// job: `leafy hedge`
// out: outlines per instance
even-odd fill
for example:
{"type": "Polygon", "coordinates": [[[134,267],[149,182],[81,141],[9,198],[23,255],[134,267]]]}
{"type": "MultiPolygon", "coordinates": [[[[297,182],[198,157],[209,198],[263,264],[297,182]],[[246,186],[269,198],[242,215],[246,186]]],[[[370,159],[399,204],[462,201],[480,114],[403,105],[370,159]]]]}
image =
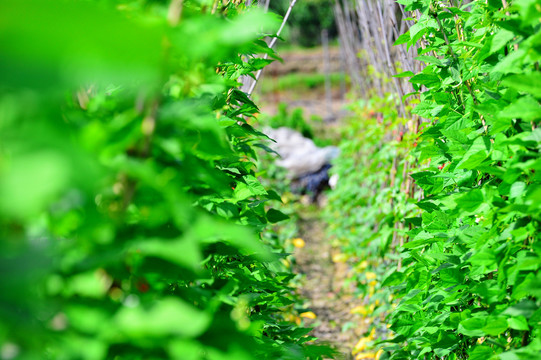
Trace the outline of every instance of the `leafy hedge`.
{"type": "Polygon", "coordinates": [[[98,3],[74,1],[50,2],[32,0],[0,5],[2,56],[0,70],[0,243],[0,358],[5,359],[271,359],[318,358],[329,349],[306,344],[308,330],[288,321],[296,297],[288,284],[293,275],[278,260],[283,251],[279,244],[261,240],[265,226],[288,218],[273,206],[279,206],[280,195],[262,186],[256,176],[254,147],[265,137],[246,122],[258,112],[257,106],[239,89],[239,78],[269,64],[255,54],[276,55],[260,37],[277,26],[276,17],[246,8],[241,2],[171,1],[102,1],[98,3]]]}
{"type": "Polygon", "coordinates": [[[539,240],[541,213],[540,153],[541,131],[536,127],[541,119],[540,26],[540,2],[533,0],[518,0],[510,3],[495,1],[466,3],[422,0],[401,0],[416,22],[395,44],[421,44],[419,60],[426,64],[420,73],[405,72],[396,76],[409,77],[417,92],[408,96],[419,96],[418,105],[408,111],[409,119],[397,115],[399,99],[393,94],[359,103],[357,113],[362,120],[352,120],[345,132],[348,140],[342,147],[342,155],[333,168],[340,178],[337,190],[330,197],[329,224],[331,233],[351,259],[360,296],[367,296],[366,305],[374,304],[373,318],[385,313],[393,335],[386,340],[385,325],[377,326],[382,342],[370,344],[386,351],[379,359],[535,359],[541,357],[541,248],[539,240]]]}

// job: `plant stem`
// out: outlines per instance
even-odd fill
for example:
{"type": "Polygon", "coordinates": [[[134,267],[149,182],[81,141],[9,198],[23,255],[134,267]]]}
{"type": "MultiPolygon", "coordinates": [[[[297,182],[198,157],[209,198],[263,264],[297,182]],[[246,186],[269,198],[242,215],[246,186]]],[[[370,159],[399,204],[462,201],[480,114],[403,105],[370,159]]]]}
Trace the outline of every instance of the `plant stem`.
{"type": "Polygon", "coordinates": [[[172,0],[169,7],[168,11],[167,18],[168,21],[171,26],[177,26],[179,22],[182,14],[183,4],[183,0],[172,0]]]}

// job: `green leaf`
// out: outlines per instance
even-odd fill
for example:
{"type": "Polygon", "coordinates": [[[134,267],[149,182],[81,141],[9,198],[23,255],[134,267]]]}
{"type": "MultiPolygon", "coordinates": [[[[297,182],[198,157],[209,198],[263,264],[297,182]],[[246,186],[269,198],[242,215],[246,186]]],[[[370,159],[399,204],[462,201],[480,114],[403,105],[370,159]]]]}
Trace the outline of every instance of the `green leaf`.
{"type": "Polygon", "coordinates": [[[541,118],[541,106],[538,101],[537,101],[530,96],[521,97],[508,106],[501,110],[497,115],[502,118],[519,118],[525,121],[533,121],[537,120],[541,118]]]}
{"type": "Polygon", "coordinates": [[[493,354],[494,354],[494,350],[489,346],[483,345],[478,345],[468,351],[469,358],[467,359],[472,360],[490,360],[493,354]]]}
{"type": "Polygon", "coordinates": [[[273,153],[279,156],[279,153],[272,149],[266,145],[261,143],[257,143],[252,145],[261,148],[267,152],[269,153],[273,153]]]}
{"type": "Polygon", "coordinates": [[[429,231],[444,231],[448,230],[450,224],[451,224],[452,220],[449,215],[442,211],[435,211],[431,213],[425,213],[427,212],[422,213],[423,228],[429,231]]]}
{"type": "Polygon", "coordinates": [[[247,175],[243,177],[245,183],[241,182],[238,183],[234,191],[234,198],[237,202],[240,201],[245,200],[251,197],[263,195],[268,195],[265,189],[258,180],[253,175],[247,175]]]}
{"type": "Polygon", "coordinates": [[[485,200],[482,191],[479,189],[475,189],[469,192],[468,192],[461,197],[456,200],[458,206],[463,209],[469,212],[474,212],[483,204],[485,200]]]}
{"type": "Polygon", "coordinates": [[[539,15],[540,11],[538,5],[540,4],[534,0],[518,0],[513,4],[518,7],[520,15],[521,20],[524,24],[531,25],[537,24],[539,19],[539,15]]]}
{"type": "Polygon", "coordinates": [[[443,66],[443,64],[442,60],[432,56],[420,55],[422,56],[417,56],[415,59],[419,61],[422,61],[428,64],[433,64],[439,66],[443,66]]]}
{"type": "Polygon", "coordinates": [[[153,24],[132,21],[118,11],[112,11],[110,7],[102,6],[89,2],[46,3],[35,0],[29,0],[15,4],[0,4],[0,11],[3,15],[3,28],[0,40],[3,51],[3,62],[0,68],[0,78],[12,84],[27,85],[42,87],[64,82],[76,87],[85,82],[97,82],[133,84],[134,79],[144,83],[152,83],[159,77],[161,40],[164,35],[163,29],[153,24]],[[84,45],[81,44],[80,33],[86,33],[84,45]]]}
{"type": "Polygon", "coordinates": [[[400,78],[406,77],[410,77],[416,75],[412,72],[410,71],[406,71],[395,75],[393,75],[393,77],[400,78]]]}
{"type": "Polygon", "coordinates": [[[427,239],[422,239],[405,242],[402,248],[407,249],[411,249],[441,241],[441,239],[436,237],[431,237],[427,239]]]}
{"type": "Polygon", "coordinates": [[[396,271],[398,272],[393,272],[387,277],[383,280],[382,285],[383,286],[393,286],[401,284],[405,280],[406,276],[404,273],[400,272],[396,271]]]}
{"type": "Polygon", "coordinates": [[[161,258],[191,270],[194,271],[198,269],[201,265],[202,258],[200,249],[198,243],[191,238],[181,238],[168,239],[158,238],[146,238],[135,242],[130,248],[134,252],[140,253],[144,256],[152,256],[161,258]]]}
{"type": "Polygon", "coordinates": [[[69,158],[64,154],[46,149],[30,154],[15,154],[9,164],[3,168],[0,178],[0,213],[8,214],[23,218],[34,216],[44,209],[46,205],[57,198],[68,185],[72,176],[69,158]]]}
{"type": "Polygon", "coordinates": [[[526,92],[538,99],[541,98],[541,73],[537,72],[530,72],[532,73],[511,75],[506,77],[502,80],[502,85],[507,86],[514,89],[519,91],[526,92]]]}
{"type": "Polygon", "coordinates": [[[465,335],[475,337],[480,337],[485,335],[485,332],[482,330],[485,325],[486,321],[486,317],[473,317],[462,321],[461,321],[458,327],[457,332],[465,335]]]}
{"type": "Polygon", "coordinates": [[[529,273],[523,281],[518,284],[514,286],[511,298],[515,300],[519,300],[527,297],[531,295],[531,291],[536,288],[536,281],[534,273],[529,273]]]}
{"type": "Polygon", "coordinates": [[[159,336],[174,336],[197,337],[203,333],[211,323],[211,316],[179,298],[166,297],[157,301],[149,308],[145,309],[140,305],[133,307],[123,306],[113,318],[113,322],[118,328],[119,336],[126,335],[132,337],[142,339],[159,336]]]}
{"type": "Polygon", "coordinates": [[[267,218],[271,223],[275,223],[286,220],[290,219],[291,218],[287,215],[278,210],[274,209],[269,209],[267,212],[267,218]]]}
{"type": "Polygon", "coordinates": [[[395,46],[407,43],[411,40],[411,36],[410,36],[409,32],[406,32],[398,37],[396,41],[394,42],[393,46],[395,46]]]}
{"type": "Polygon", "coordinates": [[[457,169],[465,169],[472,170],[479,166],[488,157],[488,153],[486,151],[482,150],[468,156],[468,157],[464,156],[464,159],[457,165],[457,169]]]}
{"type": "Polygon", "coordinates": [[[111,284],[106,274],[101,274],[96,271],[91,271],[72,276],[68,281],[65,288],[65,295],[70,296],[76,295],[84,297],[97,298],[103,297],[107,292],[111,284]]]}
{"type": "Polygon", "coordinates": [[[515,36],[516,35],[512,32],[504,29],[499,29],[499,31],[493,36],[491,40],[491,44],[489,54],[492,54],[498,51],[508,44],[508,42],[512,40],[515,36]]]}
{"type": "Polygon", "coordinates": [[[509,196],[511,198],[516,198],[521,197],[524,193],[526,189],[526,183],[522,182],[516,182],[512,184],[510,189],[509,196]]]}
{"type": "Polygon", "coordinates": [[[197,341],[185,339],[175,339],[168,343],[168,350],[171,355],[175,358],[181,358],[187,360],[200,360],[200,353],[204,352],[204,348],[202,344],[197,341]]]}
{"type": "Polygon", "coordinates": [[[440,84],[440,80],[437,75],[429,74],[425,74],[421,73],[412,77],[409,81],[414,84],[419,84],[424,85],[428,88],[436,86],[440,84]]]}
{"type": "Polygon", "coordinates": [[[525,50],[519,48],[519,50],[512,52],[496,65],[490,72],[491,74],[495,75],[499,73],[503,74],[516,73],[521,73],[524,61],[524,59],[527,54],[525,50]]]}
{"type": "Polygon", "coordinates": [[[515,317],[522,316],[528,319],[538,308],[538,307],[533,301],[524,299],[517,304],[508,307],[503,313],[505,315],[509,315],[515,317]]]}
{"type": "Polygon", "coordinates": [[[223,242],[231,245],[251,255],[253,254],[263,260],[267,260],[271,257],[268,250],[264,244],[260,241],[251,227],[240,225],[201,215],[196,223],[191,224],[188,232],[185,237],[192,239],[196,239],[200,244],[211,244],[219,242],[223,242]]]}
{"type": "Polygon", "coordinates": [[[493,336],[497,336],[507,330],[508,326],[506,318],[498,316],[496,317],[488,317],[486,321],[486,325],[484,326],[482,330],[487,334],[493,336]]]}
{"type": "Polygon", "coordinates": [[[458,83],[462,83],[462,80],[460,72],[455,68],[454,67],[450,67],[449,70],[451,74],[452,79],[456,82],[458,83]]]}
{"type": "Polygon", "coordinates": [[[485,249],[485,250],[479,252],[473,255],[469,260],[474,266],[483,266],[487,267],[494,266],[496,263],[496,256],[493,250],[489,249],[485,249]]]}
{"type": "Polygon", "coordinates": [[[528,323],[525,317],[523,316],[519,316],[515,317],[512,317],[507,320],[508,322],[508,326],[513,329],[518,330],[526,331],[530,330],[528,323]]]}

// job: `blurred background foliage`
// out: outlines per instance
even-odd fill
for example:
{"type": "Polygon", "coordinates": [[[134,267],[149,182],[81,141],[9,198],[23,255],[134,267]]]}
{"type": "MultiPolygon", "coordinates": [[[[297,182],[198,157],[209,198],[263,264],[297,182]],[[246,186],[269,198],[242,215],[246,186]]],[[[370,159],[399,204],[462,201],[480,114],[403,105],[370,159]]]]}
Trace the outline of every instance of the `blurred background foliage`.
{"type": "MultiPolygon", "coordinates": [[[[297,2],[289,20],[287,26],[288,31],[286,36],[288,44],[295,44],[306,47],[311,47],[321,44],[321,33],[322,29],[327,29],[329,33],[329,37],[332,39],[336,38],[337,32],[333,9],[333,2],[322,0],[304,0],[297,2]]],[[[284,14],[289,6],[290,1],[286,0],[275,0],[269,2],[269,8],[273,11],[279,14],[284,14]]]]}
{"type": "Polygon", "coordinates": [[[261,40],[265,34],[272,34],[279,24],[276,16],[245,8],[244,3],[213,1],[56,1],[26,0],[14,3],[0,2],[0,213],[0,358],[5,359],[270,359],[319,358],[330,349],[309,344],[308,330],[291,321],[296,296],[289,284],[293,276],[281,260],[285,255],[276,237],[260,235],[268,225],[288,218],[277,209],[282,199],[276,192],[261,185],[257,178],[255,146],[265,137],[248,123],[259,108],[239,89],[239,78],[269,64],[255,54],[277,55],[261,40]]]}

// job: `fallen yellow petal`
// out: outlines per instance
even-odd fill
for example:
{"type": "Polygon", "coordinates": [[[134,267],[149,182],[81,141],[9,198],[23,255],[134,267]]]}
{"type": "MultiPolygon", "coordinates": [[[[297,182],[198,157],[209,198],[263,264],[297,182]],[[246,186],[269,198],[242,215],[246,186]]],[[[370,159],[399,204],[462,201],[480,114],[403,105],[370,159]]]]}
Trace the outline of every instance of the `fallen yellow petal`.
{"type": "Polygon", "coordinates": [[[352,353],[354,355],[362,351],[366,348],[366,344],[368,340],[370,339],[362,337],[354,347],[352,353]]]}
{"type": "Polygon", "coordinates": [[[303,239],[301,238],[296,238],[292,240],[293,245],[298,248],[303,248],[305,245],[305,243],[303,239]]]}
{"type": "Polygon", "coordinates": [[[316,314],[311,311],[307,311],[309,312],[304,312],[300,314],[300,317],[312,319],[316,319],[317,318],[316,314]]]}
{"type": "Polygon", "coordinates": [[[357,306],[350,310],[350,313],[353,314],[367,315],[366,307],[361,305],[359,306],[357,306]]]}
{"type": "Polygon", "coordinates": [[[368,353],[361,353],[357,354],[355,358],[356,360],[367,359],[372,359],[374,358],[376,354],[372,352],[368,353]]]}

